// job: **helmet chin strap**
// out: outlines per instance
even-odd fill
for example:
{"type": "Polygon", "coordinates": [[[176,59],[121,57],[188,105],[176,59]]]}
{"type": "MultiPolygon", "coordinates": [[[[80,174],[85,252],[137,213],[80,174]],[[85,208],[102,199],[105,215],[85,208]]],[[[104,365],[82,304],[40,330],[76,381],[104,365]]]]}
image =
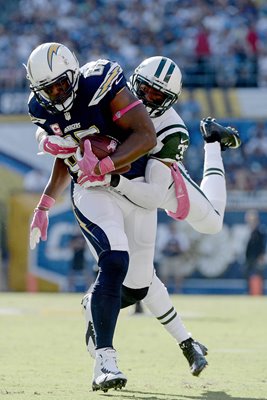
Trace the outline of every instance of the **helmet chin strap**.
{"type": "Polygon", "coordinates": [[[53,107],[57,109],[59,113],[60,112],[66,112],[70,110],[73,104],[75,96],[74,97],[74,93],[71,93],[69,97],[61,104],[55,104],[53,107]],[[65,106],[65,103],[69,101],[70,100],[71,100],[67,106],[65,106]]]}

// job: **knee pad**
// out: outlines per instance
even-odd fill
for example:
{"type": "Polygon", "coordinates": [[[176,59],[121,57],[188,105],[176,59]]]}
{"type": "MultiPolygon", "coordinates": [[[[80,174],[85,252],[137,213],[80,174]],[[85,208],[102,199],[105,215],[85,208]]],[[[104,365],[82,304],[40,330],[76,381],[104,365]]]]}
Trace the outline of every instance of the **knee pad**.
{"type": "Polygon", "coordinates": [[[129,288],[123,285],[122,284],[121,299],[121,308],[124,308],[134,304],[138,301],[142,300],[147,294],[149,287],[147,287],[139,289],[135,289],[129,288]]]}
{"type": "Polygon", "coordinates": [[[113,295],[117,294],[120,290],[123,282],[127,273],[129,262],[129,257],[128,252],[124,251],[107,251],[100,256],[98,264],[99,268],[98,276],[94,286],[94,291],[102,294],[113,295]]]}

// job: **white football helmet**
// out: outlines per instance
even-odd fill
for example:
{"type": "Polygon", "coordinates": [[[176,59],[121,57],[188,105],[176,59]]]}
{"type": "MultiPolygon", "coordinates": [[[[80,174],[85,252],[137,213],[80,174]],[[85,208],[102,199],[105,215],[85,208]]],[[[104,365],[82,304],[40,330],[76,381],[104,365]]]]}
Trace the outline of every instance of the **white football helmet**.
{"type": "Polygon", "coordinates": [[[38,102],[51,113],[64,112],[70,110],[73,104],[78,86],[80,72],[79,69],[79,64],[74,54],[65,46],[59,43],[44,43],[39,46],[31,53],[26,66],[27,74],[27,78],[30,82],[30,88],[34,93],[38,102]],[[56,99],[51,99],[46,91],[49,87],[56,83],[64,83],[64,93],[59,95],[56,99]]]}
{"type": "Polygon", "coordinates": [[[131,90],[142,101],[151,117],[156,117],[161,115],[175,103],[176,103],[181,92],[182,84],[182,75],[178,66],[169,58],[160,56],[156,56],[145,59],[135,70],[130,79],[131,90]],[[158,90],[166,96],[160,105],[147,100],[144,93],[140,87],[142,84],[146,84],[158,90]]]}

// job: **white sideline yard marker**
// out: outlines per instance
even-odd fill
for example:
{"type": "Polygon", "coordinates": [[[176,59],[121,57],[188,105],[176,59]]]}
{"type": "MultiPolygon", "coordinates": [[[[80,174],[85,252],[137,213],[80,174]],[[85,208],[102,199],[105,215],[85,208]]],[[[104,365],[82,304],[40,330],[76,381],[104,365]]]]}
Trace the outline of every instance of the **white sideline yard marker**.
{"type": "Polygon", "coordinates": [[[18,308],[0,308],[0,315],[21,315],[25,313],[24,311],[18,308]]]}

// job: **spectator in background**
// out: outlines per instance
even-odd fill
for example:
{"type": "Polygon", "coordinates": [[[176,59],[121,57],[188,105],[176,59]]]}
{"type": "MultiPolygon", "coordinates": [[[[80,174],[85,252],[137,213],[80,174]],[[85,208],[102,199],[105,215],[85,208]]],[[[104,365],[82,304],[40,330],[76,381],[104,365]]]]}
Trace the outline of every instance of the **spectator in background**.
{"type": "Polygon", "coordinates": [[[199,78],[199,84],[203,83],[206,86],[212,86],[213,82],[211,81],[210,68],[210,59],[211,53],[210,42],[209,31],[204,24],[201,24],[198,32],[195,38],[195,53],[197,65],[197,78],[199,78]]]}
{"type": "Polygon", "coordinates": [[[247,280],[248,288],[248,293],[252,295],[259,295],[263,294],[263,286],[264,270],[266,266],[266,232],[265,227],[261,224],[259,214],[257,210],[250,209],[246,212],[245,217],[245,221],[249,228],[250,233],[245,252],[245,275],[247,280]]]}
{"type": "Polygon", "coordinates": [[[186,235],[180,230],[178,228],[179,222],[171,220],[167,225],[167,230],[164,235],[161,242],[161,260],[159,270],[159,274],[161,278],[165,285],[169,287],[173,287],[174,292],[179,291],[179,288],[184,275],[182,267],[181,256],[189,250],[190,244],[188,239],[186,235]]]}
{"type": "Polygon", "coordinates": [[[141,301],[137,301],[135,305],[134,314],[142,314],[144,313],[144,309],[143,308],[142,303],[141,301]]]}
{"type": "Polygon", "coordinates": [[[244,152],[247,157],[258,160],[259,157],[264,157],[262,158],[266,159],[267,153],[267,129],[264,122],[260,121],[248,131],[248,135],[249,139],[245,144],[244,148],[244,152]]]}
{"type": "Polygon", "coordinates": [[[70,240],[70,244],[69,245],[73,252],[73,255],[70,264],[68,279],[68,291],[73,292],[77,292],[77,287],[81,286],[81,291],[84,291],[87,286],[88,286],[88,282],[93,281],[93,276],[90,280],[90,273],[88,268],[85,254],[86,250],[86,245],[85,240],[78,227],[74,232],[70,240]]]}

